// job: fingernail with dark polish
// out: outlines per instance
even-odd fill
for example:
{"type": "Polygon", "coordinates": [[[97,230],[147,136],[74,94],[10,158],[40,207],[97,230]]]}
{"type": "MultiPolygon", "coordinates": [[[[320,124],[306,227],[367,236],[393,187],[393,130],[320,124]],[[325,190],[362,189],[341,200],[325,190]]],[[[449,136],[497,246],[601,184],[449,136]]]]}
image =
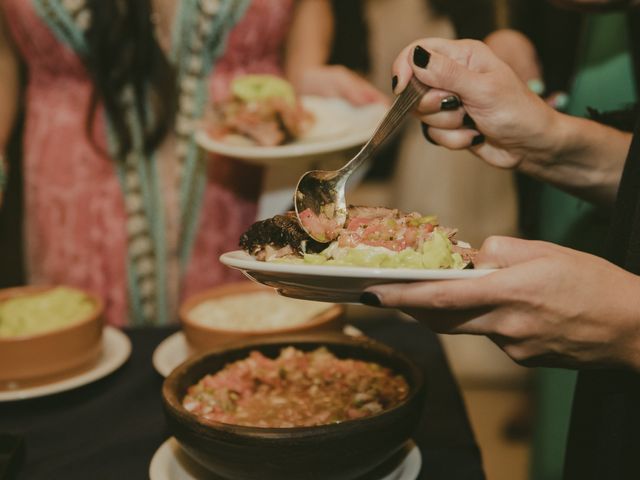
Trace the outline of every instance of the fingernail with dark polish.
{"type": "Polygon", "coordinates": [[[441,101],[441,110],[444,111],[450,111],[457,110],[460,106],[461,105],[459,100],[456,96],[452,95],[445,98],[441,101]]]}
{"type": "Polygon", "coordinates": [[[470,128],[475,128],[476,125],[474,120],[471,118],[469,114],[465,114],[464,118],[463,119],[463,126],[470,128]]]}
{"type": "Polygon", "coordinates": [[[393,76],[392,81],[392,91],[396,92],[395,91],[395,90],[397,86],[398,82],[398,78],[397,76],[393,76]]]}
{"type": "Polygon", "coordinates": [[[421,68],[427,68],[430,60],[431,54],[420,46],[416,46],[414,50],[413,57],[413,61],[415,65],[421,68]]]}
{"type": "Polygon", "coordinates": [[[372,306],[376,307],[381,306],[381,301],[379,297],[375,293],[369,292],[365,292],[361,294],[360,298],[360,302],[365,305],[372,306]]]}
{"type": "Polygon", "coordinates": [[[480,135],[477,135],[472,139],[471,146],[476,146],[481,144],[485,142],[485,136],[482,134],[478,134],[480,135]]]}
{"type": "Polygon", "coordinates": [[[421,126],[423,135],[427,141],[434,145],[437,145],[435,141],[433,140],[429,134],[429,127],[427,124],[423,123],[421,123],[421,126]]]}

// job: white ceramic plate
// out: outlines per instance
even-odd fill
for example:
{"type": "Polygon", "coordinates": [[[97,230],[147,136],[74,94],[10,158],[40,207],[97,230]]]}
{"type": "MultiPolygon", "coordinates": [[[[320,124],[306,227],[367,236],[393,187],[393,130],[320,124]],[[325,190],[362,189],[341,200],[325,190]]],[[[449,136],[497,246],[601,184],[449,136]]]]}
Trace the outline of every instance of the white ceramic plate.
{"type": "Polygon", "coordinates": [[[210,152],[231,157],[244,159],[255,163],[272,165],[291,158],[311,157],[349,149],[363,144],[371,137],[375,128],[386,112],[387,107],[381,104],[372,104],[359,107],[355,107],[343,100],[337,98],[303,97],[302,102],[307,109],[314,114],[315,120],[313,127],[303,136],[295,141],[280,146],[270,147],[236,144],[230,141],[219,140],[211,138],[204,129],[197,131],[195,137],[196,141],[201,147],[210,152]]]}
{"type": "Polygon", "coordinates": [[[179,365],[189,358],[192,352],[186,338],[182,330],[171,335],[162,341],[155,349],[152,358],[152,362],[155,369],[161,376],[166,377],[179,365]]]}
{"type": "Polygon", "coordinates": [[[0,402],[29,399],[53,394],[73,389],[91,383],[108,375],[123,365],[130,355],[131,351],[131,344],[129,338],[118,329],[108,326],[103,331],[102,343],[102,352],[91,368],[73,376],[47,384],[22,388],[18,385],[13,389],[0,391],[0,402]]]}
{"type": "MultiPolygon", "coordinates": [[[[179,365],[188,359],[192,353],[186,337],[182,331],[178,331],[168,337],[159,344],[154,351],[152,358],[152,362],[155,369],[159,374],[166,378],[179,365]]],[[[363,332],[351,325],[348,324],[343,327],[343,333],[349,336],[356,337],[363,336],[363,332]]]]}
{"type": "MultiPolygon", "coordinates": [[[[220,480],[220,477],[216,476],[208,471],[190,457],[183,451],[175,438],[171,437],[161,445],[152,458],[149,469],[150,480],[220,480]]],[[[422,457],[419,449],[412,441],[409,446],[409,452],[397,468],[379,480],[414,480],[418,477],[422,464],[422,457]]]]}
{"type": "Polygon", "coordinates": [[[449,280],[482,277],[494,270],[465,269],[461,270],[439,269],[428,270],[424,269],[382,269],[362,267],[350,267],[262,262],[255,259],[244,251],[239,250],[223,254],[219,259],[223,264],[242,271],[248,278],[277,289],[282,295],[309,300],[343,303],[358,303],[361,293],[368,287],[379,284],[437,280],[449,280]]]}

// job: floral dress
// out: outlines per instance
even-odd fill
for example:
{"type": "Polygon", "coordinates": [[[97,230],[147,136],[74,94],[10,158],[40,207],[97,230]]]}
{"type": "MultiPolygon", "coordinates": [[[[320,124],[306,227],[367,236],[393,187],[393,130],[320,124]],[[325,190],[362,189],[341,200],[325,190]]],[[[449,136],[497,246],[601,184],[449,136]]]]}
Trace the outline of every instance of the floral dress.
{"type": "MultiPolygon", "coordinates": [[[[245,73],[280,73],[282,48],[290,20],[294,0],[177,0],[170,38],[164,46],[178,74],[178,111],[174,130],[151,156],[137,149],[118,162],[100,152],[113,151],[112,136],[108,118],[101,109],[94,123],[94,144],[84,130],[93,86],[80,58],[88,51],[83,34],[92,19],[82,0],[3,0],[4,18],[28,70],[24,150],[26,261],[30,284],[65,284],[91,290],[105,299],[107,322],[114,325],[160,325],[174,321],[181,298],[238,277],[219,263],[218,256],[237,247],[238,238],[254,219],[261,182],[260,169],[225,158],[204,155],[194,143],[193,132],[208,103],[226,98],[233,77],[245,73]]],[[[132,114],[131,127],[135,137],[136,118],[132,114]]],[[[121,101],[127,102],[126,90],[121,101]]]]}

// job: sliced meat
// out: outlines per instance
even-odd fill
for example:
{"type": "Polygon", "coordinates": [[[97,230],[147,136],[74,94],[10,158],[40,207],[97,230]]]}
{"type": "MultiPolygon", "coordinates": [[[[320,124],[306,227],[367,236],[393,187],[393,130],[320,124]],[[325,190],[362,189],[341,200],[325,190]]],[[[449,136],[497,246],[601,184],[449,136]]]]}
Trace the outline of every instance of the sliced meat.
{"type": "Polygon", "coordinates": [[[454,244],[452,246],[452,253],[459,253],[466,264],[467,263],[473,265],[476,257],[478,253],[478,250],[473,248],[454,244]]]}
{"type": "Polygon", "coordinates": [[[383,207],[379,207],[357,206],[350,205],[348,208],[348,216],[347,220],[354,218],[398,218],[400,215],[400,211],[397,209],[392,209],[383,207]]]}

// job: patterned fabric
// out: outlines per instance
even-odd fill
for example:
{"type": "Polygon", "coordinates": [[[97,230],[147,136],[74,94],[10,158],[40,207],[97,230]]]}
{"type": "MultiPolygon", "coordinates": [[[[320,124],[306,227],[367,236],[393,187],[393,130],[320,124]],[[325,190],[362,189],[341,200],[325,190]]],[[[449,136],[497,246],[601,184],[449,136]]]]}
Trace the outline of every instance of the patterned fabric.
{"type": "Polygon", "coordinates": [[[175,131],[149,160],[136,151],[122,165],[98,153],[111,148],[108,120],[100,110],[93,133],[100,149],[95,148],[85,133],[86,113],[93,87],[79,57],[86,49],[82,32],[91,20],[82,0],[6,0],[3,4],[13,36],[29,70],[24,141],[27,266],[31,283],[62,283],[88,288],[105,298],[109,324],[158,324],[175,320],[175,312],[180,298],[238,277],[217,261],[222,252],[236,248],[238,237],[253,220],[262,176],[260,169],[219,157],[203,159],[190,136],[207,103],[227,98],[230,79],[241,73],[280,73],[282,45],[287,31],[293,0],[184,0],[178,5],[172,51],[167,53],[174,59],[179,76],[179,112],[175,131]]]}

